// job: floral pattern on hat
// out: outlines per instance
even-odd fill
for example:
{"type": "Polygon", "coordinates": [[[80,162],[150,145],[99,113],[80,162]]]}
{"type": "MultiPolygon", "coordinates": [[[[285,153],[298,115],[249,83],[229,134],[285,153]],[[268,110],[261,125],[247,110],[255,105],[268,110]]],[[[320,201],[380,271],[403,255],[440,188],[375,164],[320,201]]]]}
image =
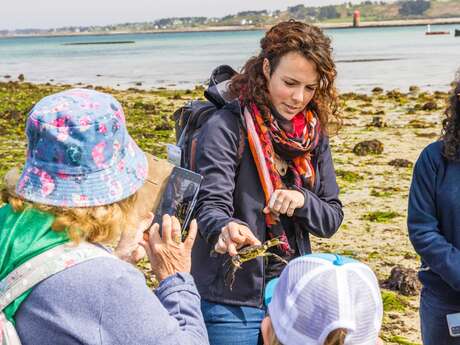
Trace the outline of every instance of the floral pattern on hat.
{"type": "Polygon", "coordinates": [[[70,207],[86,207],[104,205],[119,201],[131,195],[141,187],[147,175],[147,161],[145,156],[127,132],[125,118],[121,105],[110,95],[92,90],[80,89],[73,89],[45,97],[34,106],[27,119],[26,132],[28,139],[27,160],[16,188],[16,193],[27,200],[52,205],[70,207]]]}

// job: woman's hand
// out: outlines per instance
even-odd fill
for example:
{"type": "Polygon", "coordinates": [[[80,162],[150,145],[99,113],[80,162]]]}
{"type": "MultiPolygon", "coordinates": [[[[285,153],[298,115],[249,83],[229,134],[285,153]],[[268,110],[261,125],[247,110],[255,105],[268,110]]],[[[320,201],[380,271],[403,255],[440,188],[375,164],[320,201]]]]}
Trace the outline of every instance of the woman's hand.
{"type": "Polygon", "coordinates": [[[142,239],[143,233],[146,228],[152,223],[154,217],[153,213],[149,212],[147,216],[140,220],[136,231],[132,231],[131,229],[127,229],[122,232],[120,240],[117,245],[115,249],[114,254],[121,259],[130,263],[135,264],[143,258],[145,257],[146,253],[143,247],[138,244],[142,239]]]}
{"type": "Polygon", "coordinates": [[[238,249],[246,245],[258,245],[262,243],[258,240],[247,226],[233,222],[229,222],[226,226],[222,228],[220,235],[214,249],[217,253],[222,254],[228,253],[231,256],[237,255],[237,249],[238,249]]]}
{"type": "Polygon", "coordinates": [[[197,225],[196,220],[192,220],[190,226],[188,235],[184,242],[180,241],[181,226],[176,217],[171,217],[168,215],[164,215],[162,221],[161,237],[158,223],[156,223],[150,228],[148,240],[143,239],[140,243],[144,248],[151,264],[153,273],[161,281],[169,276],[179,272],[183,272],[190,273],[191,265],[191,252],[197,233],[197,225]]]}
{"type": "Polygon", "coordinates": [[[268,206],[265,207],[263,211],[265,214],[272,213],[276,215],[285,214],[289,217],[293,216],[295,209],[303,207],[305,200],[304,194],[296,190],[279,189],[274,191],[269,201],[268,206]]]}

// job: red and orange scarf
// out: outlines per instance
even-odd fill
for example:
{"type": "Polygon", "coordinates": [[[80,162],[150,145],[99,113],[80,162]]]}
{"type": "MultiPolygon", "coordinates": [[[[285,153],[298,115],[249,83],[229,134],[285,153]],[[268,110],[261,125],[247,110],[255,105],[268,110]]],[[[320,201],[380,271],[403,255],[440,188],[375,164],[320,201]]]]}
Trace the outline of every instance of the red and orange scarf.
{"type": "MultiPolygon", "coordinates": [[[[278,172],[275,167],[275,153],[287,162],[289,171],[293,177],[293,182],[295,186],[300,187],[312,188],[315,181],[315,170],[312,164],[311,158],[311,154],[318,143],[320,135],[320,124],[316,114],[309,110],[303,112],[305,120],[300,122],[304,124],[304,128],[299,130],[294,130],[294,133],[288,133],[280,127],[275,117],[270,112],[264,119],[256,105],[251,104],[249,108],[245,108],[244,113],[245,120],[247,127],[249,144],[257,169],[264,192],[267,206],[273,192],[278,189],[286,188],[278,172]]],[[[269,228],[279,221],[273,214],[266,215],[266,222],[269,228]]],[[[285,238],[285,234],[277,234],[277,235],[285,238]]]]}

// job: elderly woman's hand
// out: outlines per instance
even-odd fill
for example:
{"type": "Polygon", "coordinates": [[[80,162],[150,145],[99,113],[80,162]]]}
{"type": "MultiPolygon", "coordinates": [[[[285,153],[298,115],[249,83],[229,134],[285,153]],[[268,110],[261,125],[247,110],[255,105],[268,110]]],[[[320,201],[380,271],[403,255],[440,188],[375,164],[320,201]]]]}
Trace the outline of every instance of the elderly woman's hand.
{"type": "Polygon", "coordinates": [[[296,190],[279,189],[274,191],[269,201],[268,206],[265,207],[263,211],[267,214],[267,213],[271,212],[276,215],[285,214],[289,217],[293,216],[295,209],[303,207],[305,200],[304,194],[296,190]]]}
{"type": "Polygon", "coordinates": [[[181,227],[179,222],[176,217],[171,217],[168,215],[164,215],[162,221],[161,237],[160,234],[159,224],[155,223],[150,229],[148,239],[140,242],[146,251],[148,257],[152,267],[152,271],[160,281],[171,275],[180,272],[184,272],[189,273],[191,268],[191,252],[197,233],[197,224],[195,220],[191,222],[188,235],[184,242],[180,242],[181,227]]]}

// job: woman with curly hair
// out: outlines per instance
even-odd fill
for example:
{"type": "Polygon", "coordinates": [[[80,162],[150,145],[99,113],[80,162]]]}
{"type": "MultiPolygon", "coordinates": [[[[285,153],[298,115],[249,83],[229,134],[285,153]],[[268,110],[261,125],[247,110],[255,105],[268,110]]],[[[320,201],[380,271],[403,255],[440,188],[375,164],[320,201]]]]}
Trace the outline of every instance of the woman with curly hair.
{"type": "Polygon", "coordinates": [[[260,53],[247,61],[241,72],[230,80],[227,91],[235,99],[208,119],[201,130],[197,141],[196,156],[197,170],[204,178],[198,200],[196,212],[200,233],[192,257],[192,271],[202,298],[202,308],[211,344],[258,344],[260,324],[265,314],[263,307],[263,293],[265,285],[280,274],[287,261],[311,252],[309,236],[330,237],[336,232],[343,218],[342,205],[338,197],[338,190],[327,133],[328,125],[332,117],[337,118],[337,94],[335,86],[336,70],[332,57],[331,41],[319,28],[296,21],[287,21],[275,25],[262,37],[260,53]],[[242,246],[259,244],[271,238],[281,239],[282,244],[270,250],[279,257],[258,258],[247,262],[233,276],[229,260],[242,246]]]}
{"type": "Polygon", "coordinates": [[[447,314],[460,313],[460,199],[459,195],[460,177],[460,80],[456,80],[443,123],[443,132],[440,140],[429,145],[423,150],[415,165],[409,198],[408,217],[408,227],[410,239],[416,251],[420,255],[421,263],[419,278],[423,286],[421,293],[420,311],[422,340],[425,345],[435,345],[460,344],[460,338],[450,336],[447,321],[447,314]]]}

